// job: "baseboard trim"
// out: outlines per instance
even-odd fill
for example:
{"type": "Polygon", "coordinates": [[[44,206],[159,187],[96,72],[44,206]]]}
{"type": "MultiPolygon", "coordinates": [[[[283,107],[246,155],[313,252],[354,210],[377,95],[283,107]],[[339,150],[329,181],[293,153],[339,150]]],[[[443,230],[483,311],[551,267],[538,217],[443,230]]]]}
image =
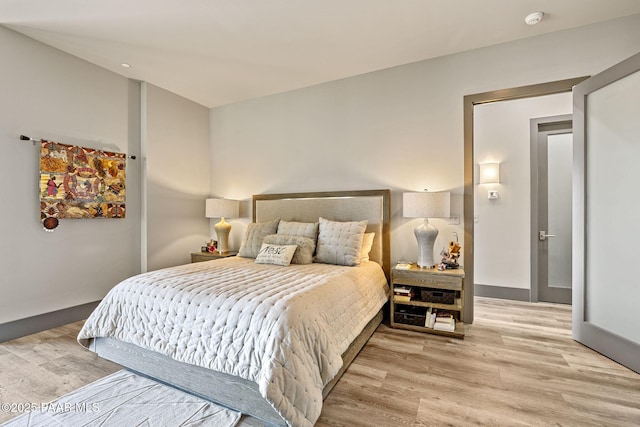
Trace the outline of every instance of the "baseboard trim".
{"type": "Polygon", "coordinates": [[[6,323],[0,324],[0,342],[3,342],[71,323],[87,318],[96,307],[100,301],[96,301],[77,306],[38,315],[6,323]]]}
{"type": "Polygon", "coordinates": [[[530,302],[530,290],[522,288],[515,288],[478,284],[474,284],[475,296],[521,301],[530,302]]]}

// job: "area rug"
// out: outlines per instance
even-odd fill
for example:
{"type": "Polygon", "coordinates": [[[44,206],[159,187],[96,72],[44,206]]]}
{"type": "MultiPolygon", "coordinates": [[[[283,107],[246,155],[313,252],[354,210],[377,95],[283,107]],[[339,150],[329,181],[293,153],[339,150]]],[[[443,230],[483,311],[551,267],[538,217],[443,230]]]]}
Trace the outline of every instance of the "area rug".
{"type": "Polygon", "coordinates": [[[103,427],[142,426],[146,427],[167,426],[202,426],[231,427],[236,425],[241,417],[240,413],[221,407],[202,399],[127,371],[122,370],[83,387],[52,402],[45,404],[31,404],[31,408],[19,408],[23,414],[2,424],[3,427],[98,426],[103,427]]]}

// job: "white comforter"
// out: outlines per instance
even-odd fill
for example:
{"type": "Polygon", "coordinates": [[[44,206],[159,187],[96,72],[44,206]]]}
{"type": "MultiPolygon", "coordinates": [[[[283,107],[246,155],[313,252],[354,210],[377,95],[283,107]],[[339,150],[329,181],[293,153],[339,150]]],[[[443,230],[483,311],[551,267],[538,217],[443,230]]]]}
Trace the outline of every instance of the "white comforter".
{"type": "Polygon", "coordinates": [[[112,289],[88,319],[78,336],[78,341],[87,347],[89,337],[111,337],[164,354],[176,360],[238,376],[256,382],[261,393],[291,426],[312,426],[319,417],[322,406],[322,389],[337,373],[342,365],[341,355],[387,300],[388,290],[382,269],[375,262],[368,262],[358,267],[344,267],[321,264],[278,266],[256,264],[250,259],[235,257],[191,264],[147,273],[129,278],[112,289]]]}

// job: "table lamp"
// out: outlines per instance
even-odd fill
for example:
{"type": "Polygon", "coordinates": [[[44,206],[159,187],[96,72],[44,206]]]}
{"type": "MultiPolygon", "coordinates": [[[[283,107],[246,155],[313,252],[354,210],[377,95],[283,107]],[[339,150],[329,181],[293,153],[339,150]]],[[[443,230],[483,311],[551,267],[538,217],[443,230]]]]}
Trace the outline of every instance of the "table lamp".
{"type": "Polygon", "coordinates": [[[429,223],[429,218],[450,218],[450,192],[426,192],[413,192],[403,193],[403,216],[411,218],[424,218],[424,222],[416,227],[414,230],[418,245],[418,255],[417,266],[425,268],[431,268],[437,264],[434,261],[434,246],[436,238],[438,234],[438,229],[429,223]]]}
{"type": "Polygon", "coordinates": [[[223,253],[228,252],[228,239],[231,229],[231,225],[225,221],[225,218],[235,218],[239,216],[239,202],[236,200],[217,198],[213,199],[206,199],[206,218],[221,218],[220,222],[214,225],[214,229],[218,240],[218,244],[217,249],[218,253],[223,253]]]}

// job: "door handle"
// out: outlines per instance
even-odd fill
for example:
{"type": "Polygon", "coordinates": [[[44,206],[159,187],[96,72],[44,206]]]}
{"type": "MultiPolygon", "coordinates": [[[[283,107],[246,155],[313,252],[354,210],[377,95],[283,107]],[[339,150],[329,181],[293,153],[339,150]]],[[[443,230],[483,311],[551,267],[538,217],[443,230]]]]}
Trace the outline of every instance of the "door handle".
{"type": "Polygon", "coordinates": [[[539,231],[539,239],[540,241],[544,241],[548,239],[546,238],[552,237],[556,237],[556,235],[554,234],[546,234],[546,232],[544,231],[539,231]]]}

